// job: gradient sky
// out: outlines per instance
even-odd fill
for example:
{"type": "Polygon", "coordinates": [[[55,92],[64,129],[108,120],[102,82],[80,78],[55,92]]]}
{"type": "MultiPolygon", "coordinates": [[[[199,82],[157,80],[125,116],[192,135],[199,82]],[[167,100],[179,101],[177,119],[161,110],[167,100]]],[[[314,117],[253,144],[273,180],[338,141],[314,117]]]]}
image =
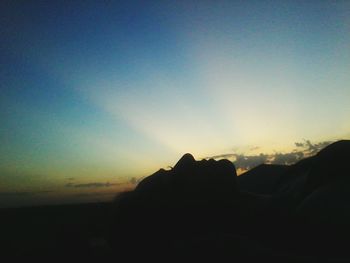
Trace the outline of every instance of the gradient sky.
{"type": "Polygon", "coordinates": [[[72,201],[92,198],[104,200],[113,193],[131,187],[137,179],[176,162],[184,152],[191,152],[198,158],[234,152],[249,154],[249,150],[256,149],[264,153],[292,151],[295,143],[306,139],[316,142],[350,137],[350,1],[44,1],[3,1],[0,5],[0,61],[0,134],[1,138],[0,163],[0,205],[72,201]]]}

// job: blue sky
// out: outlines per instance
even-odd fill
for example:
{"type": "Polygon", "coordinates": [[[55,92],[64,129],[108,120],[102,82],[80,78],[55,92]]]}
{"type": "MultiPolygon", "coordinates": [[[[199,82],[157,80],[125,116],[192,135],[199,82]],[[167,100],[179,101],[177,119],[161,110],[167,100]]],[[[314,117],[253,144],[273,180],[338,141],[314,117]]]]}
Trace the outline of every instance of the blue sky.
{"type": "Polygon", "coordinates": [[[130,187],[130,179],[144,176],[161,167],[172,165],[184,152],[191,152],[198,158],[236,151],[249,155],[249,149],[257,146],[262,153],[293,151],[294,143],[306,139],[316,142],[350,137],[350,88],[350,4],[346,1],[83,1],[32,1],[4,1],[1,5],[1,20],[0,67],[1,81],[0,114],[1,122],[0,177],[4,183],[0,188],[0,192],[13,193],[20,192],[51,191],[58,196],[66,195],[70,201],[79,189],[65,187],[71,177],[78,184],[102,182],[114,191],[130,187]]]}

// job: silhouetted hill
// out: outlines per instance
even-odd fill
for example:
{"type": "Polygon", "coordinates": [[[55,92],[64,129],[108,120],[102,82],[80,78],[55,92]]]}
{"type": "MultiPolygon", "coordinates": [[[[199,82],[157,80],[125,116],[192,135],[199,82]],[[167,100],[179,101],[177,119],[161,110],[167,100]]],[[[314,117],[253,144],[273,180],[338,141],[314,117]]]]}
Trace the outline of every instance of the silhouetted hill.
{"type": "Polygon", "coordinates": [[[343,256],[349,256],[347,252],[347,245],[350,241],[350,174],[349,164],[350,156],[350,141],[345,140],[334,143],[321,150],[315,157],[312,165],[309,170],[301,196],[301,200],[296,209],[296,217],[301,223],[305,242],[312,244],[315,252],[321,247],[324,247],[325,253],[332,254],[337,253],[343,256]]]}
{"type": "Polygon", "coordinates": [[[309,193],[321,186],[327,184],[331,183],[337,180],[340,180],[345,177],[350,177],[350,167],[349,163],[350,159],[350,140],[343,140],[334,143],[326,147],[319,152],[316,156],[315,161],[309,173],[305,191],[309,193]]]}
{"type": "Polygon", "coordinates": [[[168,262],[211,260],[217,262],[257,262],[261,261],[276,262],[350,262],[348,247],[350,241],[350,171],[348,165],[350,158],[350,141],[339,141],[325,148],[316,155],[302,160],[291,166],[273,165],[261,165],[238,177],[233,163],[227,160],[208,160],[196,161],[191,154],[185,154],[171,170],[160,170],[141,181],[134,190],[119,195],[114,203],[52,206],[0,210],[1,242],[1,258],[32,260],[77,260],[102,262],[111,261],[127,262],[157,260],[168,262]]]}
{"type": "Polygon", "coordinates": [[[234,165],[227,160],[214,161],[213,159],[209,160],[203,160],[198,162],[189,154],[185,154],[177,163],[172,170],[168,171],[162,169],[141,181],[136,188],[134,192],[138,195],[142,195],[144,199],[151,199],[154,203],[160,200],[175,203],[183,202],[184,204],[194,203],[206,205],[215,199],[219,202],[224,202],[232,198],[237,192],[236,171],[234,165]]]}
{"type": "Polygon", "coordinates": [[[316,157],[312,156],[301,160],[294,164],[289,166],[287,170],[279,179],[274,189],[273,194],[297,193],[302,191],[304,187],[309,172],[314,162],[316,157]]]}
{"type": "Polygon", "coordinates": [[[217,162],[213,160],[196,162],[192,156],[187,153],[170,171],[162,170],[143,180],[136,189],[118,200],[116,207],[115,225],[111,234],[111,245],[129,255],[132,245],[138,244],[141,248],[143,258],[151,257],[155,247],[158,255],[173,255],[190,258],[205,259],[223,256],[239,262],[254,262],[258,260],[298,262],[322,261],[333,262],[336,258],[349,259],[344,244],[349,244],[350,200],[350,179],[345,179],[349,173],[346,161],[350,159],[350,141],[340,141],[327,147],[314,157],[306,158],[291,166],[275,165],[261,165],[236,178],[235,167],[226,160],[217,162]],[[139,218],[143,219],[139,225],[139,218]]]}
{"type": "Polygon", "coordinates": [[[259,194],[271,194],[276,187],[284,173],[289,169],[289,166],[285,165],[262,164],[246,172],[238,177],[238,182],[240,191],[244,191],[259,194]]]}
{"type": "Polygon", "coordinates": [[[235,228],[234,224],[238,218],[233,208],[237,205],[237,190],[236,173],[234,165],[226,160],[217,161],[211,160],[195,161],[191,154],[185,154],[171,171],[161,170],[140,182],[133,192],[127,193],[118,200],[117,207],[116,223],[111,236],[111,241],[115,247],[121,247],[125,256],[129,254],[129,248],[139,244],[144,256],[155,247],[159,247],[159,253],[165,253],[175,247],[181,251],[181,246],[188,246],[188,242],[197,242],[201,237],[202,233],[230,233],[235,228]],[[142,225],[138,222],[142,217],[142,225]]]}

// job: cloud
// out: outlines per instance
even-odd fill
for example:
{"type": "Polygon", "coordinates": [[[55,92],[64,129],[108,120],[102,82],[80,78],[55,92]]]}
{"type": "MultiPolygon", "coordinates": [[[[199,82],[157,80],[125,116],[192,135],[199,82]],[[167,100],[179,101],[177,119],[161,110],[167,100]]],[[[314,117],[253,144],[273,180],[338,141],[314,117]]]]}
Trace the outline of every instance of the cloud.
{"type": "Polygon", "coordinates": [[[261,148],[262,147],[256,146],[254,146],[249,149],[252,151],[257,150],[261,148]]]}
{"type": "Polygon", "coordinates": [[[121,185],[117,183],[104,182],[106,183],[96,182],[92,182],[90,183],[85,183],[79,184],[69,183],[65,185],[66,187],[79,188],[96,188],[107,187],[111,187],[117,185],[121,185]]]}
{"type": "Polygon", "coordinates": [[[130,178],[129,183],[133,185],[136,185],[140,182],[146,177],[144,176],[142,177],[134,177],[130,178]]]}
{"type": "Polygon", "coordinates": [[[251,168],[266,162],[268,158],[268,155],[261,153],[258,155],[253,155],[247,156],[243,154],[237,155],[236,158],[235,164],[237,167],[238,168],[245,170],[251,169],[251,168]]]}
{"type": "Polygon", "coordinates": [[[237,154],[232,153],[228,153],[226,154],[222,154],[206,157],[203,159],[220,159],[225,158],[229,159],[237,156],[237,154]]]}
{"type": "Polygon", "coordinates": [[[261,153],[257,155],[249,155],[241,154],[229,153],[225,153],[227,154],[223,154],[207,157],[203,159],[228,159],[234,162],[235,165],[237,169],[246,170],[247,170],[258,165],[263,163],[267,161],[268,157],[268,155],[261,153]]]}
{"type": "Polygon", "coordinates": [[[282,153],[276,153],[270,156],[271,160],[270,163],[273,164],[277,164],[290,165],[300,160],[304,157],[304,153],[300,151],[296,151],[298,152],[282,153]]]}
{"type": "Polygon", "coordinates": [[[312,155],[316,154],[316,153],[325,147],[334,142],[335,141],[324,141],[319,143],[313,144],[308,140],[306,140],[306,145],[308,153],[312,155]]]}
{"type": "Polygon", "coordinates": [[[0,192],[0,196],[2,197],[9,196],[7,197],[14,196],[31,196],[41,194],[46,194],[54,192],[55,191],[47,190],[45,191],[20,191],[4,192],[0,192]]]}
{"type": "Polygon", "coordinates": [[[296,142],[295,141],[295,146],[298,147],[304,147],[304,143],[296,142]]]}
{"type": "MultiPolygon", "coordinates": [[[[322,149],[335,141],[324,141],[317,143],[313,143],[309,140],[304,140],[304,142],[296,142],[294,143],[297,148],[290,152],[284,153],[278,152],[271,154],[266,154],[262,153],[255,155],[238,154],[234,153],[228,153],[207,157],[204,159],[209,159],[211,158],[216,159],[220,159],[224,158],[229,159],[234,162],[237,170],[245,171],[264,163],[289,165],[293,164],[302,159],[316,154],[322,149]]],[[[258,147],[254,147],[254,149],[258,149],[258,147]]]]}
{"type": "Polygon", "coordinates": [[[130,183],[133,184],[137,184],[138,182],[138,180],[134,177],[133,176],[130,180],[130,183]]]}
{"type": "Polygon", "coordinates": [[[113,192],[99,192],[95,193],[97,192],[89,193],[90,192],[86,193],[78,193],[73,196],[77,197],[93,197],[108,196],[112,196],[110,195],[114,196],[116,194],[115,191],[111,191],[113,192]]]}

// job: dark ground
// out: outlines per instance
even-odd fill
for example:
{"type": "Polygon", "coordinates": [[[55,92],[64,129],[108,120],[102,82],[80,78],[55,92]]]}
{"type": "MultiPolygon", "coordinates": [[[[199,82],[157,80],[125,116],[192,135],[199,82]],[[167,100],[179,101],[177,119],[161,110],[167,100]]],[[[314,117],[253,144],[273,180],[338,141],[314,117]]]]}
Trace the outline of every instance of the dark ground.
{"type": "Polygon", "coordinates": [[[69,258],[73,257],[94,259],[109,255],[108,254],[105,241],[106,232],[110,223],[111,203],[93,203],[89,204],[78,204],[15,208],[0,209],[1,249],[1,254],[3,258],[7,256],[14,258],[33,258],[48,259],[69,258]]]}

